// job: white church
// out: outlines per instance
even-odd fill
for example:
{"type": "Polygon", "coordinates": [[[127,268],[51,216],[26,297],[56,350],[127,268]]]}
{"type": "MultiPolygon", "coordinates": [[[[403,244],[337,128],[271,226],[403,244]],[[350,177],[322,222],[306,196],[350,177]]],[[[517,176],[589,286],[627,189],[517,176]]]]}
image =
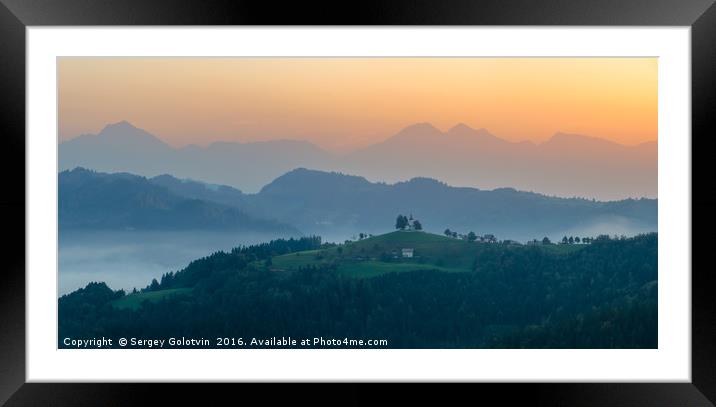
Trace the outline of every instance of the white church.
{"type": "Polygon", "coordinates": [[[416,230],[415,223],[417,222],[419,226],[420,222],[416,219],[414,219],[412,214],[411,214],[408,219],[407,225],[405,230],[411,231],[418,230],[417,228],[416,230]]]}

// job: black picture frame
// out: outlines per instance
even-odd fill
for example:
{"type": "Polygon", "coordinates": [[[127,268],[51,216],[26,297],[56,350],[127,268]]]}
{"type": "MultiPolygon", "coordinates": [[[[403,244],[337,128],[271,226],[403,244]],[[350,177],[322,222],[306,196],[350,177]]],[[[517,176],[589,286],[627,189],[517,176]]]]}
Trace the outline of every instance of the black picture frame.
{"type": "MultiPolygon", "coordinates": [[[[43,0],[0,0],[0,129],[3,157],[0,161],[3,187],[0,202],[5,239],[2,250],[5,265],[0,276],[0,404],[12,405],[132,405],[147,401],[150,394],[159,392],[167,405],[173,398],[182,404],[212,401],[218,388],[198,389],[195,385],[93,384],[25,384],[25,30],[26,26],[175,25],[494,25],[691,26],[692,67],[692,218],[698,214],[698,222],[692,222],[692,259],[701,259],[711,242],[697,237],[714,227],[713,202],[716,191],[706,159],[714,150],[714,135],[709,133],[709,124],[716,110],[716,6],[709,0],[551,0],[430,1],[422,0],[340,2],[202,1],[138,0],[123,1],[43,0]]],[[[692,383],[618,383],[506,384],[481,384],[459,387],[459,392],[474,401],[500,400],[502,405],[520,401],[531,405],[598,406],[689,406],[712,405],[716,398],[716,302],[712,298],[714,278],[712,268],[692,263],[692,383]]],[[[431,386],[414,386],[384,396],[382,386],[359,384],[342,384],[331,387],[330,392],[312,386],[273,391],[263,386],[227,390],[234,398],[261,397],[265,403],[294,402],[303,399],[316,403],[367,404],[379,399],[383,403],[403,403],[413,398],[426,402],[443,402],[453,397],[456,389],[435,389],[431,386]]]]}

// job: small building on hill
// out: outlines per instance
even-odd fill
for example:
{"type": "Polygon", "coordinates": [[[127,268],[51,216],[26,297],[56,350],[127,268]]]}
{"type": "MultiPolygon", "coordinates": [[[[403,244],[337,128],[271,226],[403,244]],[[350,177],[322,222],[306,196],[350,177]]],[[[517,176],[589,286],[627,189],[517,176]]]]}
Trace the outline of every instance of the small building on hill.
{"type": "Polygon", "coordinates": [[[406,230],[411,231],[415,230],[415,219],[414,219],[412,214],[410,214],[409,218],[407,223],[406,230]]]}
{"type": "Polygon", "coordinates": [[[414,255],[414,249],[412,248],[403,248],[402,251],[402,257],[405,258],[412,258],[414,255]]]}

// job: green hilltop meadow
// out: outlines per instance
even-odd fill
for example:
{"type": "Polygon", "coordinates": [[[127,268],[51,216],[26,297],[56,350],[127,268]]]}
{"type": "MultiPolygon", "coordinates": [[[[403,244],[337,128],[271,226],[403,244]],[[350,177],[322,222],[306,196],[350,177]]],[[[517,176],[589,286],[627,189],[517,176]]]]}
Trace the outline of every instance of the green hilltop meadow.
{"type": "MultiPolygon", "coordinates": [[[[471,241],[415,230],[399,230],[339,244],[327,244],[324,248],[292,252],[252,262],[248,265],[252,269],[275,273],[294,272],[309,267],[330,269],[342,276],[354,278],[369,278],[389,273],[408,272],[426,270],[446,272],[463,272],[478,271],[482,268],[478,257],[496,252],[538,250],[557,255],[570,253],[583,249],[588,245],[559,244],[535,245],[535,246],[510,243],[487,243],[471,241]],[[412,249],[413,257],[403,257],[402,249],[412,249]]],[[[176,288],[152,290],[150,285],[149,290],[129,294],[111,302],[114,307],[122,309],[138,309],[144,301],[158,302],[172,295],[191,293],[191,288],[176,288]]]]}
{"type": "MultiPolygon", "coordinates": [[[[452,272],[465,272],[473,270],[478,266],[477,259],[480,253],[486,250],[494,250],[493,243],[470,242],[465,240],[448,237],[422,231],[395,231],[324,249],[286,254],[272,258],[270,268],[275,271],[296,270],[301,267],[312,265],[335,265],[338,272],[351,277],[371,277],[386,273],[422,270],[432,270],[452,272]],[[403,257],[402,249],[413,249],[413,257],[409,258],[403,257]]],[[[580,249],[580,245],[545,245],[540,248],[556,253],[565,253],[580,249]]],[[[524,250],[525,246],[513,244],[501,244],[501,250],[524,250]]]]}
{"type": "MultiPolygon", "coordinates": [[[[657,237],[656,233],[618,238],[603,236],[577,244],[535,241],[525,244],[474,236],[461,238],[415,230],[400,230],[376,236],[362,234],[360,239],[339,244],[322,242],[320,236],[284,239],[217,252],[193,261],[181,270],[167,273],[139,291],[113,290],[102,282],[95,282],[59,298],[59,347],[67,347],[64,338],[110,337],[177,338],[270,338],[274,337],[382,339],[388,348],[655,348],[657,344],[657,237]]],[[[223,347],[215,342],[206,347],[223,347]]]]}

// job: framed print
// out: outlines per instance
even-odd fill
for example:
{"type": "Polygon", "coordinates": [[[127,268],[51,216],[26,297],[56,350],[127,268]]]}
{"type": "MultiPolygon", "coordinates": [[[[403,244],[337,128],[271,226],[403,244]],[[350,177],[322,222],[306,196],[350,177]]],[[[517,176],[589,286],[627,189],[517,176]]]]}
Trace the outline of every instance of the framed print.
{"type": "Polygon", "coordinates": [[[691,233],[709,227],[705,198],[692,182],[708,174],[695,157],[708,151],[706,123],[713,109],[714,8],[709,2],[613,5],[606,9],[586,2],[552,9],[521,4],[521,12],[507,13],[495,4],[368,5],[348,15],[326,7],[320,18],[310,8],[277,12],[242,3],[198,13],[188,4],[157,20],[161,2],[80,13],[79,3],[38,7],[8,1],[3,11],[4,125],[8,139],[7,174],[25,174],[8,178],[7,223],[26,239],[11,239],[4,315],[2,387],[9,405],[73,403],[78,388],[83,403],[133,402],[118,395],[123,382],[343,382],[356,403],[372,398],[371,382],[467,382],[516,402],[518,394],[504,396],[505,386],[529,389],[523,395],[536,404],[601,405],[605,404],[708,405],[714,398],[712,276],[692,262],[693,248],[709,240],[691,233]],[[691,229],[693,213],[705,213],[691,229]]]}

